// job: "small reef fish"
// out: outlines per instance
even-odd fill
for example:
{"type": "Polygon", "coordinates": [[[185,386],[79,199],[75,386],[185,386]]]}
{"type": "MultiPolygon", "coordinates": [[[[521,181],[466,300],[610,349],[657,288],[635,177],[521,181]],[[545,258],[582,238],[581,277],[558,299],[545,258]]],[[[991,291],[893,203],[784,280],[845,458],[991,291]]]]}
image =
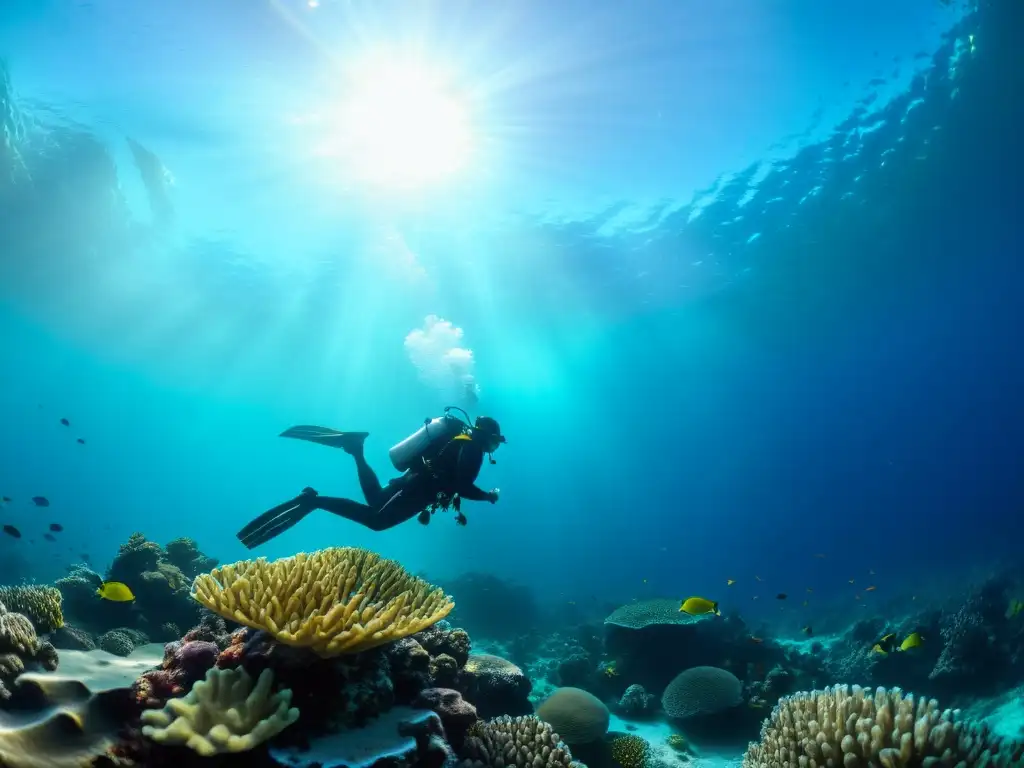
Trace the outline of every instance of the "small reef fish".
{"type": "Polygon", "coordinates": [[[12,501],[11,497],[3,496],[1,497],[0,498],[0,503],[4,503],[4,504],[8,503],[12,501]]]}
{"type": "Polygon", "coordinates": [[[807,589],[806,587],[806,592],[810,594],[811,593],[813,593],[813,589],[808,587],[807,589]]]}
{"type": "Polygon", "coordinates": [[[719,616],[721,615],[717,602],[712,601],[699,597],[691,597],[682,602],[679,611],[695,616],[712,613],[719,616]]]}
{"type": "Polygon", "coordinates": [[[868,587],[863,591],[868,592],[876,591],[877,587],[873,585],[868,587]]]}
{"type": "Polygon", "coordinates": [[[66,427],[70,427],[70,421],[66,418],[61,418],[60,420],[60,424],[66,427]]]}
{"type": "Polygon", "coordinates": [[[1011,599],[1007,610],[1005,614],[1005,618],[1010,619],[1014,618],[1024,611],[1024,601],[1017,599],[1011,599]]]}
{"type": "Polygon", "coordinates": [[[755,579],[759,582],[763,581],[761,577],[756,575],[755,574],[755,579]]]}
{"type": "Polygon", "coordinates": [[[61,532],[64,530],[62,525],[58,523],[49,523],[49,530],[52,532],[61,532]]]}
{"type": "Polygon", "coordinates": [[[869,569],[868,573],[873,576],[874,574],[875,576],[875,572],[873,569],[869,569]]]}
{"type": "Polygon", "coordinates": [[[136,599],[130,588],[122,582],[103,582],[97,590],[95,594],[101,598],[115,602],[130,602],[136,599]]]}
{"type": "Polygon", "coordinates": [[[760,596],[756,595],[752,597],[752,600],[758,600],[760,596]]]}
{"type": "Polygon", "coordinates": [[[813,637],[813,631],[811,625],[807,625],[801,629],[801,632],[809,637],[813,637]]]}
{"type": "Polygon", "coordinates": [[[906,637],[899,647],[900,651],[907,651],[914,648],[920,647],[923,643],[924,639],[918,632],[914,632],[906,637]]]}
{"type": "Polygon", "coordinates": [[[610,664],[604,669],[603,673],[608,677],[614,677],[619,675],[614,664],[610,664]]]}
{"type": "Polygon", "coordinates": [[[786,600],[787,598],[787,594],[785,593],[779,593],[775,596],[777,600],[786,600]]]}
{"type": "Polygon", "coordinates": [[[56,537],[54,537],[52,533],[45,533],[43,536],[44,539],[51,542],[56,542],[56,537]]]}
{"type": "Polygon", "coordinates": [[[81,445],[85,445],[86,443],[85,439],[83,438],[78,438],[77,437],[76,442],[81,445]]]}
{"type": "Polygon", "coordinates": [[[750,636],[750,641],[756,644],[762,644],[764,639],[753,635],[750,636]]]}
{"type": "Polygon", "coordinates": [[[735,584],[737,582],[733,579],[727,579],[726,582],[727,586],[731,586],[735,584]]]}
{"type": "Polygon", "coordinates": [[[50,507],[50,502],[46,497],[40,496],[36,496],[31,499],[34,504],[39,507],[50,507]]]}
{"type": "Polygon", "coordinates": [[[848,582],[849,584],[853,584],[855,583],[855,579],[849,579],[848,582]]]}
{"type": "Polygon", "coordinates": [[[889,654],[894,649],[896,636],[895,633],[890,633],[884,636],[873,645],[872,650],[873,652],[878,653],[884,656],[889,654]]]}
{"type": "Polygon", "coordinates": [[[3,532],[14,538],[21,538],[21,532],[15,527],[11,525],[4,525],[2,528],[3,532]]]}

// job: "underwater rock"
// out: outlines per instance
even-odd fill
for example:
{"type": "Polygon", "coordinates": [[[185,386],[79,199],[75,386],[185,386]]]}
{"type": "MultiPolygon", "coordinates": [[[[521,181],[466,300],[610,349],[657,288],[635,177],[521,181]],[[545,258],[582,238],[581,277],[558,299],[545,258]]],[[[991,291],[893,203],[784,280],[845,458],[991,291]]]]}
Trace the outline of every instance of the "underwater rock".
{"type": "Polygon", "coordinates": [[[87,631],[68,625],[52,632],[48,636],[50,642],[59,650],[78,650],[85,651],[92,650],[97,647],[95,639],[87,631]]]}
{"type": "Polygon", "coordinates": [[[222,652],[231,644],[232,636],[223,618],[218,615],[208,611],[203,611],[199,623],[188,631],[182,639],[183,642],[201,640],[215,643],[222,652]]]}
{"type": "Polygon", "coordinates": [[[488,654],[471,654],[460,674],[457,687],[464,697],[476,707],[481,717],[490,719],[502,715],[516,716],[532,713],[533,709],[529,696],[532,687],[529,679],[520,667],[501,657],[488,654]]]}
{"type": "Polygon", "coordinates": [[[450,764],[453,755],[444,738],[444,729],[438,715],[431,711],[396,707],[358,728],[353,728],[311,739],[307,749],[292,747],[273,747],[270,752],[274,759],[287,768],[414,768],[438,768],[450,764]]]}
{"type": "Polygon", "coordinates": [[[628,686],[619,699],[617,705],[618,712],[626,717],[641,718],[651,715],[657,707],[657,698],[653,694],[649,694],[643,686],[638,684],[633,684],[628,686]]]}
{"type": "Polygon", "coordinates": [[[459,691],[443,688],[432,688],[422,691],[413,703],[416,709],[428,709],[436,713],[440,718],[449,743],[456,751],[461,749],[468,729],[479,720],[475,706],[464,700],[459,691]]]}
{"type": "Polygon", "coordinates": [[[272,669],[278,686],[291,689],[293,693],[292,704],[302,712],[302,730],[307,733],[329,733],[343,727],[358,727],[393,705],[395,697],[388,658],[383,648],[329,658],[322,658],[309,649],[286,646],[277,642],[266,632],[243,627],[233,634],[231,644],[218,657],[217,666],[223,668],[242,666],[254,680],[266,669],[272,669]]]}

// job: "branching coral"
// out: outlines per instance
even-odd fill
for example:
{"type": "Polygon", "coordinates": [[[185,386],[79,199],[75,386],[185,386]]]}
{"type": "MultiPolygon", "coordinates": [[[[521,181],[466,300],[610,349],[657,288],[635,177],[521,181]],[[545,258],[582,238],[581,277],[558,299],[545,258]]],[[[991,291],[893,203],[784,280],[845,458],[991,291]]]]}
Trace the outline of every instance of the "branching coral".
{"type": "Polygon", "coordinates": [[[253,628],[265,630],[284,644],[309,648],[324,657],[363,651],[421,631],[446,616],[455,605],[442,590],[408,573],[396,562],[359,548],[342,547],[304,553],[272,562],[261,559],[223,566],[195,578],[191,595],[206,607],[224,617],[253,628]]]}
{"type": "Polygon", "coordinates": [[[487,722],[480,722],[469,728],[462,754],[462,768],[570,768],[582,768],[581,764],[574,762],[570,751],[548,724],[533,716],[511,717],[503,716],[487,722]]]}
{"type": "Polygon", "coordinates": [[[788,768],[792,766],[839,765],[849,768],[880,766],[887,768],[926,768],[939,765],[955,765],[965,768],[1002,768],[1018,764],[1024,754],[1024,744],[1005,743],[989,733],[986,727],[958,721],[959,711],[941,710],[936,700],[918,699],[897,689],[878,688],[874,695],[858,686],[837,686],[821,691],[795,694],[782,699],[762,726],[760,742],[749,746],[743,761],[744,768],[788,768]]]}
{"type": "Polygon", "coordinates": [[[143,734],[157,743],[187,746],[203,757],[247,751],[273,737],[298,719],[300,711],[290,707],[291,690],[285,689],[271,695],[273,676],[271,670],[264,670],[254,688],[251,678],[243,669],[227,670],[211,669],[204,680],[196,683],[191,692],[182,699],[170,699],[165,710],[152,710],[142,713],[143,734]]]}
{"type": "Polygon", "coordinates": [[[59,590],[53,587],[32,585],[28,586],[0,586],[0,601],[8,611],[27,616],[39,633],[46,633],[62,627],[64,623],[62,608],[62,596],[59,590]]]}

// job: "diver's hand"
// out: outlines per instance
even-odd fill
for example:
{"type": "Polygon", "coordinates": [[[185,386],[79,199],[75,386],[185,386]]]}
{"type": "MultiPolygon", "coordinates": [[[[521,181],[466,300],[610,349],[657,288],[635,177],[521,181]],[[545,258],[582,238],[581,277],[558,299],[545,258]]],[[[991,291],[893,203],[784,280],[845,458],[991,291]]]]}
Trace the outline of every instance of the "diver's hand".
{"type": "Polygon", "coordinates": [[[491,504],[495,504],[499,500],[500,492],[500,488],[495,488],[488,492],[488,500],[491,504]]]}

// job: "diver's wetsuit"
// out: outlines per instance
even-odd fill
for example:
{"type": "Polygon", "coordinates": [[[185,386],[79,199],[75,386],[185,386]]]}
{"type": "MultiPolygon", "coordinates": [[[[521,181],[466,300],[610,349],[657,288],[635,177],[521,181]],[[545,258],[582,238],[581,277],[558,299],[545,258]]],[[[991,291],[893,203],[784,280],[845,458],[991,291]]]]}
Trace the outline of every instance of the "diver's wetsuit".
{"type": "Polygon", "coordinates": [[[294,525],[315,509],[325,510],[365,526],[375,531],[383,531],[413,518],[438,499],[438,493],[450,498],[456,495],[470,501],[494,501],[492,495],[476,486],[475,482],[483,464],[484,452],[473,441],[450,441],[428,465],[422,464],[382,486],[376,474],[366,461],[361,445],[347,451],[355,458],[360,485],[367,503],[344,498],[321,496],[308,487],[297,497],[268,511],[250,523],[237,536],[247,548],[251,549],[273,538],[294,525]]]}

